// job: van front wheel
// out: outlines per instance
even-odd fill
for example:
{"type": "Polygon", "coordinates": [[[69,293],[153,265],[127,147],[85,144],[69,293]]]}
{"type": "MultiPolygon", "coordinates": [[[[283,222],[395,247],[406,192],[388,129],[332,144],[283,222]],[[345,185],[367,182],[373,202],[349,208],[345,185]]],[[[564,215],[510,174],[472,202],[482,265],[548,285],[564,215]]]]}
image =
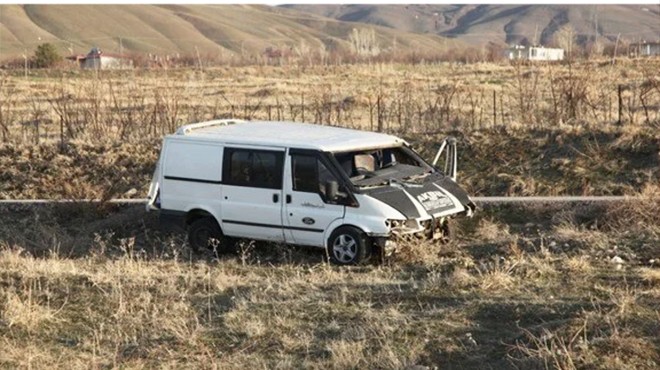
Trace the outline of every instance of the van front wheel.
{"type": "Polygon", "coordinates": [[[327,244],[327,251],[331,262],[340,265],[355,265],[365,261],[369,255],[369,244],[366,235],[360,230],[354,227],[345,226],[339,228],[332,233],[327,244]]]}
{"type": "Polygon", "coordinates": [[[191,223],[188,229],[188,240],[192,249],[197,252],[202,252],[206,250],[214,250],[217,252],[226,252],[229,248],[229,241],[223,234],[220,228],[215,220],[208,217],[204,217],[196,220],[191,223]]]}

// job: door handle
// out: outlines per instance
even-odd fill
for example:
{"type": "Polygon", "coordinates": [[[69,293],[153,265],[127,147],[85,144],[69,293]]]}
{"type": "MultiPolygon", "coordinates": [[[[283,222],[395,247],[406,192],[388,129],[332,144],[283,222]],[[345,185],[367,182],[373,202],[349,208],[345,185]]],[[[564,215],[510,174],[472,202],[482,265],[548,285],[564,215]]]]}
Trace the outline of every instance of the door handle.
{"type": "Polygon", "coordinates": [[[273,197],[272,198],[274,203],[277,203],[279,200],[279,194],[273,194],[273,197]]]}
{"type": "Polygon", "coordinates": [[[288,194],[286,196],[286,203],[289,204],[292,202],[292,196],[288,194]]]}

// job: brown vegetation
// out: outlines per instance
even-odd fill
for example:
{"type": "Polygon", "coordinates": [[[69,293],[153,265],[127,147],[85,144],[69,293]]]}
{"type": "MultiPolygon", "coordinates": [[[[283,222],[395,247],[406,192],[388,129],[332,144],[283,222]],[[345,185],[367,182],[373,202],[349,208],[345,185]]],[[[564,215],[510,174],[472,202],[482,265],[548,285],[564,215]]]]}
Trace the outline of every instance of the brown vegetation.
{"type": "Polygon", "coordinates": [[[460,181],[473,195],[530,194],[631,194],[645,199],[608,205],[490,207],[455,226],[456,239],[445,245],[409,244],[384,263],[345,269],[328,265],[321,251],[244,241],[237,255],[192,255],[182,237],[159,232],[155,215],[145,214],[142,207],[78,204],[0,207],[0,367],[88,368],[93,367],[331,368],[404,368],[414,365],[465,368],[608,368],[655,369],[660,363],[659,215],[658,190],[660,151],[657,61],[645,59],[624,65],[596,62],[563,65],[425,64],[413,66],[391,64],[106,72],[42,71],[29,77],[4,73],[0,79],[0,198],[81,198],[144,197],[159,150],[161,137],[184,123],[222,117],[304,121],[391,132],[405,136],[430,159],[440,138],[450,133],[460,138],[460,181]]]}
{"type": "Polygon", "coordinates": [[[267,66],[236,68],[115,71],[42,71],[26,80],[20,72],[0,75],[0,124],[3,142],[17,143],[28,142],[85,140],[90,138],[124,142],[131,140],[162,136],[184,123],[224,117],[251,119],[289,120],[354,127],[412,135],[457,130],[464,132],[487,129],[501,129],[506,131],[595,129],[605,131],[620,131],[623,124],[626,132],[659,127],[660,83],[657,77],[658,59],[624,61],[614,64],[593,61],[577,63],[540,65],[536,64],[461,64],[449,63],[414,65],[383,64],[327,66],[267,66]]]}
{"type": "Polygon", "coordinates": [[[432,158],[441,138],[449,133],[459,137],[461,182],[474,195],[631,194],[659,180],[660,82],[655,74],[659,61],[650,59],[615,64],[596,62],[571,63],[564,65],[439,64],[421,65],[375,64],[371,65],[260,67],[144,71],[51,71],[26,79],[20,75],[5,74],[0,77],[0,165],[0,198],[84,197],[143,196],[158,152],[160,138],[185,123],[225,117],[301,121],[382,131],[403,135],[428,158],[432,158]]]}
{"type": "MultiPolygon", "coordinates": [[[[660,365],[658,263],[659,226],[644,217],[660,214],[656,203],[622,203],[611,206],[577,206],[501,207],[484,209],[476,219],[463,221],[455,240],[445,245],[411,245],[383,264],[341,269],[327,264],[321,251],[278,245],[246,243],[237,255],[192,255],[181,237],[159,233],[155,218],[138,207],[97,207],[81,205],[3,208],[0,232],[0,332],[0,366],[65,368],[181,366],[231,368],[404,368],[414,365],[473,368],[610,368],[653,369],[660,365]]],[[[646,192],[657,195],[657,187],[646,192]]]]}

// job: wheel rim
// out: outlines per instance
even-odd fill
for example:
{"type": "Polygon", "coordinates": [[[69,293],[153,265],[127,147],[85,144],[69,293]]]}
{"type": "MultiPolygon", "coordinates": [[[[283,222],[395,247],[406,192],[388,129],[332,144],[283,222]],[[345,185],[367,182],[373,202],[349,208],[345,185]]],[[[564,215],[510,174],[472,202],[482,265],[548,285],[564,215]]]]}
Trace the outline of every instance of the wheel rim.
{"type": "Polygon", "coordinates": [[[351,235],[345,234],[341,234],[334,240],[333,247],[333,254],[335,258],[339,261],[343,263],[347,263],[353,261],[357,254],[358,243],[351,235]]]}

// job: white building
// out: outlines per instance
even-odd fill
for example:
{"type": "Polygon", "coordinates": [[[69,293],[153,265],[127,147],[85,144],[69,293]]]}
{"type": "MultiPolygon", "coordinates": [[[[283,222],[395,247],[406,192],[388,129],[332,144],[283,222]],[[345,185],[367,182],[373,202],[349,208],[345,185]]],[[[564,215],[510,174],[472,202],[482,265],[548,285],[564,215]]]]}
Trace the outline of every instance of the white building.
{"type": "Polygon", "coordinates": [[[541,46],[531,46],[513,45],[507,51],[508,60],[521,60],[544,61],[558,61],[564,59],[564,50],[560,48],[548,48],[541,46]]]}
{"type": "Polygon", "coordinates": [[[640,42],[642,43],[633,44],[633,50],[635,50],[635,54],[639,56],[656,56],[660,55],[660,42],[640,42]]]}
{"type": "Polygon", "coordinates": [[[122,55],[104,53],[99,49],[95,47],[86,55],[80,55],[69,57],[69,59],[78,61],[82,69],[116,69],[133,68],[133,61],[122,55]]]}

